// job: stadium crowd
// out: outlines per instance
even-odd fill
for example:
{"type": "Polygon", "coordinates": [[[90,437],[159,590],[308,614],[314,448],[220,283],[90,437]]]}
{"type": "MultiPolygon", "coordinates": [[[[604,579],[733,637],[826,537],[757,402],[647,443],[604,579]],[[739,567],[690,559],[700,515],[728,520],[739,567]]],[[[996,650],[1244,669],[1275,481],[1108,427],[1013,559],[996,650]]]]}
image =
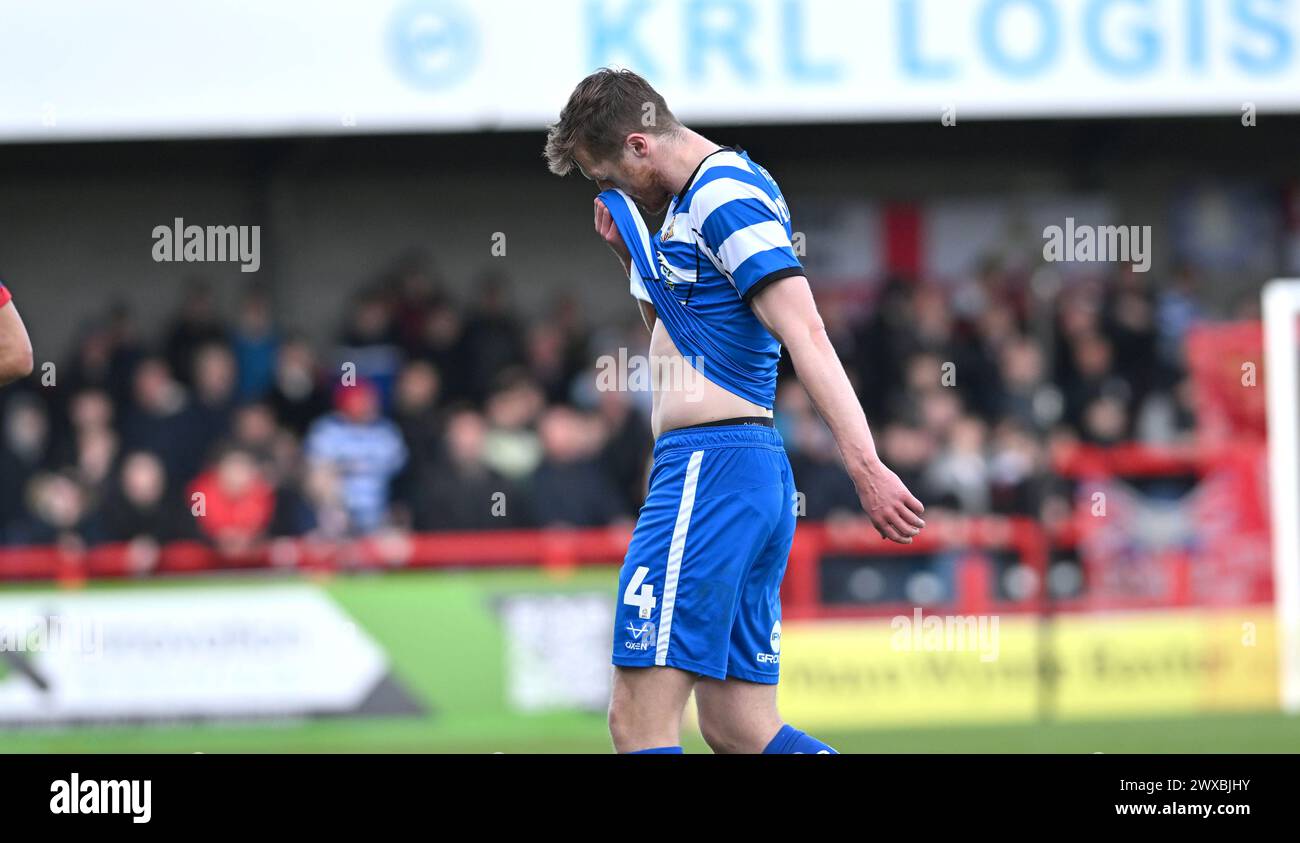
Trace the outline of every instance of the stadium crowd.
{"type": "MultiPolygon", "coordinates": [[[[255,286],[245,291],[233,313],[223,313],[210,286],[192,281],[174,318],[154,337],[143,332],[123,306],[88,325],[51,385],[42,385],[42,370],[0,397],[0,543],[12,545],[194,539],[236,554],[276,536],[348,537],[390,526],[423,531],[631,523],[641,502],[651,447],[648,392],[600,390],[597,369],[615,357],[645,354],[646,335],[633,310],[615,321],[580,311],[577,299],[560,295],[545,312],[526,319],[512,306],[508,282],[492,275],[478,279],[468,302],[444,294],[434,270],[419,262],[406,264],[354,296],[332,347],[318,347],[282,328],[271,297],[255,286]]],[[[1167,442],[1189,434],[1194,415],[1180,350],[1185,332],[1202,315],[1192,271],[1161,280],[1122,267],[1105,277],[1068,285],[1046,305],[1036,304],[1028,277],[990,264],[957,286],[889,279],[861,312],[823,305],[828,329],[858,389],[883,457],[930,510],[1051,516],[1069,503],[1050,469],[1049,450],[1059,440],[1167,442]]],[[[857,500],[829,434],[786,365],[775,411],[811,519],[857,514],[857,500]]]]}

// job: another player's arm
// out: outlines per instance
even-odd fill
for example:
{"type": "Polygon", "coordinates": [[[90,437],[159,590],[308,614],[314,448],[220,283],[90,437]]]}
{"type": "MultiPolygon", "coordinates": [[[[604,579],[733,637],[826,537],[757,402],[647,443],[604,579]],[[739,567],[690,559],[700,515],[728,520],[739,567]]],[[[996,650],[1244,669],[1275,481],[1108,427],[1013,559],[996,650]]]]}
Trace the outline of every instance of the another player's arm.
{"type": "Polygon", "coordinates": [[[0,283],[0,386],[27,376],[32,372],[34,366],[33,351],[29,337],[17,309],[4,285],[0,283]]]}
{"type": "Polygon", "coordinates": [[[901,544],[911,543],[925,523],[921,517],[925,507],[907,489],[895,473],[886,467],[880,459],[864,413],[821,319],[806,278],[802,275],[787,277],[767,285],[756,293],[750,301],[751,308],[762,323],[789,351],[799,378],[817,410],[832,432],[846,467],[856,487],[862,507],[883,537],[901,544]]]}

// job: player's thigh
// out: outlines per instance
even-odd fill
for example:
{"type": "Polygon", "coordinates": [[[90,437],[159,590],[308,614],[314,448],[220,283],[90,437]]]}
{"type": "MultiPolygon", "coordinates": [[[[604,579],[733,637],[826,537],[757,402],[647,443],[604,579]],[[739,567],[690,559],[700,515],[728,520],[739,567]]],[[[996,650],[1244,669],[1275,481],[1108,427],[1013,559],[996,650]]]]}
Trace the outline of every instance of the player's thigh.
{"type": "Polygon", "coordinates": [[[755,558],[742,584],[730,635],[727,679],[736,678],[753,683],[774,686],[779,678],[782,626],[781,587],[795,530],[794,491],[791,482],[769,506],[778,508],[774,516],[775,528],[755,558]]]}
{"type": "Polygon", "coordinates": [[[630,719],[640,723],[659,722],[679,723],[685,705],[698,678],[696,674],[669,667],[631,667],[615,666],[611,696],[611,713],[626,715],[630,719]]]}
{"type": "Polygon", "coordinates": [[[776,713],[777,686],[734,679],[718,680],[701,676],[694,686],[697,704],[702,717],[706,714],[743,719],[752,719],[776,713]]]}

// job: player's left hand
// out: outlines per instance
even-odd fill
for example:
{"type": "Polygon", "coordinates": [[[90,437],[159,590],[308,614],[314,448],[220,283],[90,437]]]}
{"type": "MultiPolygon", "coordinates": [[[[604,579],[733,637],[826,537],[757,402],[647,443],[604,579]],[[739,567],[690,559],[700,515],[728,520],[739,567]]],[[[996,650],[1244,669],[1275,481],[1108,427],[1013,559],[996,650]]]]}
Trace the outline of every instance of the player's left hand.
{"type": "Polygon", "coordinates": [[[877,462],[865,471],[856,484],[862,508],[883,538],[901,544],[910,544],[926,525],[921,516],[925,510],[923,504],[912,495],[897,475],[881,463],[877,462]]]}

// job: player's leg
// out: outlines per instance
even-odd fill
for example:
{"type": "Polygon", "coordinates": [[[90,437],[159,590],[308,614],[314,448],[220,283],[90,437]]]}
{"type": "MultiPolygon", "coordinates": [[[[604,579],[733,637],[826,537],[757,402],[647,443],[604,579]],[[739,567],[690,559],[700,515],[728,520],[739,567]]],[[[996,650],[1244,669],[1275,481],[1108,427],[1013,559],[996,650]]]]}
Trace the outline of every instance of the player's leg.
{"type": "MultiPolygon", "coordinates": [[[[612,659],[619,669],[615,699],[611,706],[611,730],[619,747],[675,736],[692,681],[656,679],[677,674],[655,668],[674,668],[681,676],[726,678],[732,628],[747,570],[769,540],[771,526],[764,523],[764,511],[753,504],[755,482],[764,483],[765,477],[755,473],[747,453],[759,434],[728,427],[687,429],[664,434],[657,445],[650,487],[620,574],[612,659]],[[643,702],[639,697],[642,685],[651,686],[651,698],[643,702]]],[[[765,483],[767,497],[778,501],[782,493],[778,471],[775,484],[765,483]]]]}
{"type": "MultiPolygon", "coordinates": [[[[615,668],[609,713],[609,730],[616,752],[680,751],[680,725],[684,708],[698,673],[691,671],[698,665],[679,663],[683,634],[680,621],[674,635],[674,611],[680,596],[689,599],[689,585],[683,591],[681,569],[690,561],[703,533],[695,516],[695,498],[700,482],[703,453],[657,446],[647,499],[641,511],[619,576],[612,657],[615,668]]],[[[720,656],[725,666],[725,648],[720,656]]]]}
{"type": "Polygon", "coordinates": [[[750,682],[732,677],[725,680],[701,678],[695,688],[701,731],[706,741],[716,754],[839,754],[830,746],[784,722],[777,709],[777,685],[750,682]]]}
{"type": "Polygon", "coordinates": [[[701,730],[715,752],[741,753],[806,754],[835,753],[829,746],[784,723],[778,712],[776,691],[782,645],[780,589],[795,531],[796,491],[788,461],[783,452],[777,455],[784,480],[779,497],[767,504],[773,529],[745,578],[732,627],[727,675],[724,681],[701,681],[696,690],[701,730]]]}
{"type": "Polygon", "coordinates": [[[680,751],[680,725],[684,708],[697,678],[695,674],[669,667],[652,667],[636,668],[615,666],[609,714],[609,726],[616,753],[631,753],[654,751],[680,751]]]}
{"type": "Polygon", "coordinates": [[[777,710],[776,685],[749,682],[734,678],[723,680],[701,678],[695,687],[695,693],[701,731],[705,740],[716,754],[761,754],[784,725],[777,710]]]}

